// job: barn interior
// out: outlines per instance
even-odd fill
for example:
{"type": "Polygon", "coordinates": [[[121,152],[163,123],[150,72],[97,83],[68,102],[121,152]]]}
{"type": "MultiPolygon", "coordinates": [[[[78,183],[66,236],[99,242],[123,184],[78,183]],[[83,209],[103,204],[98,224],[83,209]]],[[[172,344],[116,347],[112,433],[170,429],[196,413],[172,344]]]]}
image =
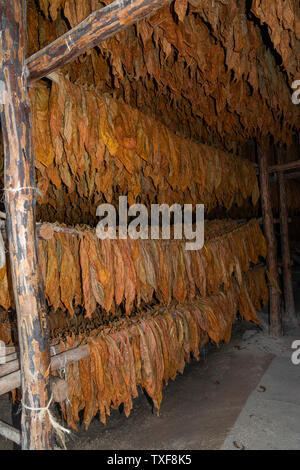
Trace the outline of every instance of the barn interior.
{"type": "MultiPolygon", "coordinates": [[[[9,157],[12,153],[5,109],[7,101],[2,102],[0,151],[1,229],[4,258],[0,256],[0,339],[6,346],[4,363],[0,365],[0,448],[53,448],[54,432],[48,415],[37,424],[38,409],[52,402],[54,418],[72,434],[64,433],[67,449],[263,449],[300,448],[299,368],[292,362],[293,344],[299,338],[300,285],[300,150],[299,129],[300,103],[296,89],[300,76],[300,9],[298,0],[178,0],[174,1],[20,0],[14,3],[26,7],[26,58],[33,159],[30,179],[37,186],[21,183],[15,192],[9,157]],[[119,216],[119,197],[127,196],[129,205],[142,204],[150,211],[153,204],[204,205],[205,225],[204,248],[189,251],[185,249],[186,239],[99,239],[97,207],[111,203],[119,216]],[[37,69],[53,59],[49,47],[94,13],[112,6],[121,10],[117,23],[127,24],[65,65],[39,76],[37,69]],[[23,268],[23,257],[17,258],[18,242],[28,219],[16,216],[27,189],[32,195],[37,262],[33,272],[38,276],[39,310],[36,318],[24,312],[18,274],[23,268]],[[148,8],[146,17],[132,23],[126,6],[136,4],[148,8]],[[29,324],[37,329],[30,343],[24,332],[29,324]],[[44,49],[44,60],[35,60],[44,49]],[[45,373],[51,362],[51,377],[45,373]]],[[[1,81],[5,81],[5,57],[2,61],[1,81]]],[[[72,40],[65,42],[71,51],[72,40]]]]}

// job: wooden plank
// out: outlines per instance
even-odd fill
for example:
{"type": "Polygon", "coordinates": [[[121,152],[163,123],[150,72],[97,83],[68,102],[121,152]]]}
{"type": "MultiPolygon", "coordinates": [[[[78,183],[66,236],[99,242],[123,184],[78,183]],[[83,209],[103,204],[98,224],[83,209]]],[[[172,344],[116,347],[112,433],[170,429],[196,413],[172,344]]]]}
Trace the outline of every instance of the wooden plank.
{"type": "Polygon", "coordinates": [[[279,283],[279,278],[277,262],[277,249],[273,219],[272,206],[270,194],[268,165],[266,153],[262,153],[258,147],[258,156],[260,173],[261,199],[264,231],[267,242],[267,266],[272,282],[269,287],[270,293],[270,316],[271,334],[277,337],[282,336],[282,324],[281,301],[281,296],[278,289],[279,283]]]}
{"type": "Polygon", "coordinates": [[[52,43],[28,58],[26,62],[29,74],[28,82],[32,83],[54,72],[73,61],[79,56],[96,46],[100,43],[115,35],[134,24],[140,20],[152,14],[158,9],[165,5],[169,4],[171,0],[117,0],[109,5],[92,13],[88,17],[75,27],[52,43]]]}
{"type": "MultiPolygon", "coordinates": [[[[294,298],[292,280],[291,263],[288,222],[288,213],[286,189],[286,185],[284,175],[282,172],[278,172],[279,198],[280,222],[281,244],[283,271],[283,283],[284,291],[285,311],[287,319],[296,326],[297,323],[294,298]]],[[[282,151],[279,150],[278,160],[282,160],[282,151]]]]}
{"type": "Polygon", "coordinates": [[[50,391],[49,374],[50,360],[46,312],[43,289],[38,261],[37,242],[35,224],[35,201],[34,161],[30,117],[30,105],[27,90],[25,61],[26,15],[26,0],[8,0],[0,2],[1,41],[0,71],[1,89],[1,118],[4,147],[4,170],[5,202],[11,271],[18,323],[18,330],[21,364],[22,388],[22,449],[53,449],[53,434],[48,412],[41,421],[39,408],[47,407],[50,399],[50,391]]]}
{"type": "MultiPolygon", "coordinates": [[[[51,372],[64,367],[71,363],[76,362],[90,355],[89,345],[85,345],[64,352],[56,355],[51,358],[51,372]]],[[[0,395],[4,394],[21,386],[21,375],[20,370],[18,370],[5,376],[0,378],[0,395]]]]}

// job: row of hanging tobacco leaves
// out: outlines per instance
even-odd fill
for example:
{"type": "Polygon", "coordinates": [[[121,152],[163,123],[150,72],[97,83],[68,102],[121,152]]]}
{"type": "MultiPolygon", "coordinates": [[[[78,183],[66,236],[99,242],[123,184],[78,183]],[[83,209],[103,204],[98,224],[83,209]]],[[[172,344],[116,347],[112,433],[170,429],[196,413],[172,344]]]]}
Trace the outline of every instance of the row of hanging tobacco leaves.
{"type": "Polygon", "coordinates": [[[140,202],[148,206],[153,203],[182,204],[204,203],[206,212],[219,206],[229,209],[234,205],[242,206],[245,202],[251,200],[255,206],[259,197],[259,192],[255,169],[249,161],[218,150],[212,147],[179,137],[156,120],[121,102],[108,97],[103,97],[73,84],[61,77],[58,84],[53,83],[50,91],[46,84],[40,84],[31,90],[34,144],[36,160],[37,183],[41,194],[38,200],[38,219],[69,224],[82,223],[94,225],[96,221],[95,215],[97,206],[101,203],[108,202],[118,206],[118,197],[127,195],[129,204],[140,202]]]}
{"type": "MultiPolygon", "coordinates": [[[[138,388],[147,392],[158,411],[161,405],[163,384],[176,377],[178,372],[182,373],[186,363],[190,361],[191,353],[199,360],[199,349],[210,340],[217,344],[230,340],[232,325],[238,313],[247,321],[259,322],[255,311],[267,304],[268,296],[264,267],[255,266],[261,257],[266,257],[266,244],[257,220],[242,224],[229,220],[215,220],[206,223],[206,242],[204,248],[198,251],[184,251],[184,242],[149,240],[99,240],[95,235],[95,231],[86,227],[77,227],[78,235],[57,232],[51,241],[39,240],[40,261],[49,307],[49,318],[52,345],[59,345],[62,350],[89,343],[91,356],[71,365],[55,373],[66,379],[68,386],[68,400],[60,405],[69,426],[76,430],[80,420],[79,413],[83,410],[83,422],[87,428],[99,410],[101,419],[104,424],[111,408],[118,408],[122,403],[127,417],[130,413],[138,388]]],[[[7,309],[0,326],[0,339],[11,344],[16,342],[16,321],[9,320],[7,309]]],[[[0,282],[0,304],[6,309],[13,306],[6,274],[0,282]]]]}
{"type": "MultiPolygon", "coordinates": [[[[182,135],[214,143],[236,153],[241,151],[246,140],[256,138],[263,145],[271,134],[277,142],[291,143],[292,136],[297,126],[297,114],[291,101],[289,88],[299,73],[300,62],[296,52],[299,39],[299,14],[297,18],[297,0],[280,0],[273,2],[266,0],[238,0],[224,1],[198,0],[178,0],[160,9],[153,15],[104,42],[62,70],[72,82],[98,88],[99,92],[112,94],[144,112],[154,115],[166,125],[182,135]],[[282,65],[278,67],[275,50],[280,54],[282,65]],[[266,32],[262,35],[262,24],[266,32]],[[289,77],[288,87],[286,73],[289,77]]],[[[83,20],[93,11],[114,0],[28,0],[28,19],[29,55],[37,51],[83,20]]]]}
{"type": "MultiPolygon", "coordinates": [[[[260,257],[266,257],[266,247],[265,240],[257,220],[242,224],[229,220],[206,221],[205,233],[206,241],[203,250],[185,251],[185,240],[98,240],[95,230],[88,227],[77,227],[78,235],[57,232],[51,240],[39,240],[39,261],[49,306],[55,311],[59,309],[67,311],[73,316],[75,307],[80,306],[84,308],[88,318],[100,306],[107,315],[119,317],[125,314],[128,316],[142,305],[151,303],[155,299],[164,305],[170,305],[172,299],[184,305],[185,301],[192,301],[198,295],[203,298],[229,288],[234,276],[242,285],[242,273],[248,271],[250,266],[258,263],[260,257]]],[[[4,272],[0,284],[0,306],[6,309],[13,307],[13,297],[8,275],[4,272]]]]}
{"type": "Polygon", "coordinates": [[[64,339],[56,342],[63,348],[69,349],[75,346],[88,343],[91,351],[90,357],[68,366],[57,374],[66,379],[68,384],[68,401],[60,404],[68,426],[76,430],[80,419],[80,411],[84,410],[83,421],[86,429],[99,410],[101,421],[105,424],[111,408],[116,409],[122,404],[127,418],[133,406],[133,400],[138,394],[138,388],[145,390],[152,399],[155,407],[159,413],[162,398],[163,384],[167,385],[170,379],[175,380],[177,373],[183,373],[186,363],[190,363],[191,355],[199,361],[199,350],[210,340],[218,344],[223,341],[230,342],[232,325],[238,313],[247,321],[258,322],[254,306],[260,309],[262,305],[266,305],[268,298],[268,291],[265,279],[265,268],[257,267],[243,275],[243,281],[241,286],[234,278],[227,292],[220,292],[204,299],[197,297],[189,303],[149,308],[133,318],[124,318],[105,327],[94,328],[86,335],[86,325],[78,335],[78,327],[63,332],[64,339]]]}
{"type": "MultiPolygon", "coordinates": [[[[242,275],[242,282],[238,282],[234,277],[228,289],[204,298],[197,297],[182,304],[172,302],[169,306],[152,306],[136,312],[133,316],[115,319],[103,324],[102,312],[96,310],[91,318],[83,318],[79,321],[72,320],[72,325],[59,328],[52,332],[51,346],[59,346],[62,351],[86,344],[90,347],[91,356],[62,368],[53,374],[66,380],[68,385],[68,401],[60,403],[63,414],[69,427],[75,430],[81,420],[79,412],[83,411],[83,423],[87,429],[93,419],[100,411],[100,419],[105,424],[111,408],[116,409],[122,404],[127,418],[133,406],[133,400],[138,394],[138,388],[147,392],[158,412],[161,404],[163,387],[170,379],[175,380],[178,373],[183,373],[185,366],[193,357],[199,361],[199,351],[209,340],[219,345],[222,341],[229,342],[231,335],[232,326],[238,313],[244,320],[258,323],[255,309],[259,310],[268,303],[268,291],[265,275],[265,268],[257,266],[242,275]]],[[[3,340],[7,339],[12,322],[1,322],[0,336],[3,340]]],[[[13,392],[13,398],[20,398],[20,390],[13,392]]],[[[56,311],[56,316],[62,313],[56,311]]]]}

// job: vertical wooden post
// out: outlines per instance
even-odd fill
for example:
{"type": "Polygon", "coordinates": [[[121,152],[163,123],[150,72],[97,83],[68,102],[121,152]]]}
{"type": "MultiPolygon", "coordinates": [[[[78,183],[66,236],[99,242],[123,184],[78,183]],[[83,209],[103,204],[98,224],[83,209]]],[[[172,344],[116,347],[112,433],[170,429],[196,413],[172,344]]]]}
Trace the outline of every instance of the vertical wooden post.
{"type": "Polygon", "coordinates": [[[0,76],[1,118],[5,157],[4,177],[7,224],[11,270],[18,321],[18,330],[21,364],[23,410],[22,408],[22,448],[28,450],[44,450],[53,448],[52,430],[48,413],[41,413],[38,409],[47,407],[50,398],[49,393],[50,358],[44,295],[38,261],[35,215],[34,164],[30,116],[30,105],[26,87],[25,51],[26,37],[26,0],[0,0],[0,21],[1,25],[0,48],[0,76]]]}
{"type": "MultiPolygon", "coordinates": [[[[296,325],[297,323],[295,308],[293,289],[292,283],[291,262],[288,226],[288,214],[286,190],[286,185],[283,171],[278,173],[279,197],[280,223],[281,239],[281,245],[283,269],[283,283],[284,291],[285,311],[287,319],[296,325]]],[[[279,150],[278,159],[278,163],[282,163],[282,150],[279,150]]]]}
{"type": "Polygon", "coordinates": [[[279,279],[277,261],[277,248],[274,227],[273,216],[270,193],[269,178],[267,155],[264,151],[264,154],[258,147],[258,160],[260,172],[261,199],[264,231],[267,242],[267,265],[271,280],[270,285],[270,316],[271,334],[277,337],[282,336],[282,324],[281,301],[281,296],[277,286],[279,286],[279,279]]]}

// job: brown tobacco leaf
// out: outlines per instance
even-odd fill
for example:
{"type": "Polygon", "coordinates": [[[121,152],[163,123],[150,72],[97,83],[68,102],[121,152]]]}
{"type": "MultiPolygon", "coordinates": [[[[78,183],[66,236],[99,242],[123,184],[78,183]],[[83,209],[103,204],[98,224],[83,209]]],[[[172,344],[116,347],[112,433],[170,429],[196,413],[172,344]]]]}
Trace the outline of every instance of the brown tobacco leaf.
{"type": "Polygon", "coordinates": [[[194,279],[192,269],[192,264],[190,251],[183,249],[183,254],[185,265],[188,281],[189,282],[188,287],[188,295],[190,302],[194,299],[196,292],[195,282],[194,279]]]}
{"type": "Polygon", "coordinates": [[[179,21],[183,21],[187,12],[188,4],[188,0],[176,0],[174,4],[174,10],[178,17],[179,21]]]}
{"type": "Polygon", "coordinates": [[[92,263],[90,266],[90,274],[92,291],[96,301],[100,306],[104,308],[105,306],[105,292],[102,284],[98,282],[97,278],[97,274],[93,267],[92,263]]]}
{"type": "Polygon", "coordinates": [[[40,162],[47,167],[53,163],[55,156],[51,140],[49,121],[49,91],[44,85],[40,85],[35,88],[34,100],[33,125],[33,138],[35,155],[39,162],[40,162]]]}
{"type": "Polygon", "coordinates": [[[125,283],[124,288],[125,304],[126,314],[129,315],[131,311],[135,297],[136,293],[136,282],[137,284],[136,274],[129,247],[129,240],[121,240],[120,246],[122,247],[122,256],[124,261],[125,273],[125,283]]]}
{"type": "Polygon", "coordinates": [[[186,284],[185,279],[186,273],[182,249],[180,245],[174,242],[172,245],[172,251],[171,251],[173,259],[173,273],[174,277],[173,288],[173,297],[179,302],[184,304],[187,294],[186,284]]]}
{"type": "Polygon", "coordinates": [[[71,249],[70,236],[66,234],[62,237],[63,241],[63,250],[60,269],[60,292],[61,300],[72,317],[74,314],[73,301],[75,296],[76,280],[76,270],[79,268],[75,264],[71,249]]]}
{"type": "Polygon", "coordinates": [[[91,317],[92,313],[96,310],[96,301],[92,291],[91,282],[90,269],[88,252],[89,246],[88,242],[82,234],[80,244],[80,261],[82,280],[82,284],[84,301],[86,312],[87,317],[91,317]]]}
{"type": "Polygon", "coordinates": [[[60,163],[62,159],[63,147],[62,133],[63,129],[64,111],[64,105],[66,97],[66,85],[64,80],[62,78],[59,85],[54,82],[53,81],[50,94],[49,105],[49,111],[50,117],[49,119],[51,138],[55,154],[55,161],[56,165],[60,163]]]}
{"type": "Polygon", "coordinates": [[[3,266],[0,270],[0,282],[3,280],[6,275],[6,266],[3,266]]]}
{"type": "Polygon", "coordinates": [[[159,259],[158,268],[158,287],[162,295],[163,301],[168,305],[170,304],[171,300],[171,289],[170,282],[171,274],[168,270],[168,267],[166,262],[164,253],[160,243],[158,242],[157,244],[154,240],[154,242],[156,245],[158,252],[159,259]]]}
{"type": "Polygon", "coordinates": [[[112,242],[113,257],[114,267],[114,278],[115,286],[114,288],[116,305],[119,306],[122,301],[124,296],[125,272],[124,263],[121,251],[119,247],[117,242],[113,241],[112,242]]]}
{"type": "Polygon", "coordinates": [[[49,301],[49,303],[56,311],[60,305],[59,279],[58,258],[57,259],[56,241],[54,237],[53,239],[49,240],[47,246],[48,246],[47,255],[47,272],[45,289],[46,295],[49,301]]]}
{"type": "Polygon", "coordinates": [[[108,313],[111,309],[113,304],[114,298],[114,266],[113,262],[112,241],[109,239],[103,240],[101,245],[103,249],[105,266],[107,271],[109,275],[107,285],[105,289],[105,303],[104,307],[108,313]]]}
{"type": "MultiPolygon", "coordinates": [[[[44,285],[45,285],[46,281],[47,273],[47,242],[44,240],[39,239],[38,245],[39,245],[38,257],[44,285]]],[[[1,279],[1,274],[0,276],[0,281],[1,279]]]]}
{"type": "Polygon", "coordinates": [[[78,362],[81,383],[82,393],[82,397],[85,403],[85,407],[83,421],[87,430],[91,422],[97,411],[96,406],[96,400],[94,383],[93,383],[91,375],[91,358],[89,357],[84,359],[83,359],[78,362]]]}
{"type": "Polygon", "coordinates": [[[62,181],[61,180],[59,171],[57,167],[53,165],[49,166],[48,167],[45,173],[46,173],[48,178],[54,185],[57,189],[61,189],[62,185],[62,181]]]}
{"type": "Polygon", "coordinates": [[[75,267],[74,272],[74,288],[75,290],[74,297],[75,306],[82,305],[83,301],[82,285],[81,281],[80,264],[80,259],[79,248],[80,244],[79,237],[72,237],[70,242],[71,246],[72,253],[74,260],[75,267]]]}
{"type": "Polygon", "coordinates": [[[89,260],[95,270],[98,282],[105,288],[109,283],[112,272],[106,267],[106,263],[105,254],[103,250],[104,245],[103,241],[99,241],[95,236],[88,232],[85,235],[88,245],[88,250],[89,260]]]}
{"type": "Polygon", "coordinates": [[[9,292],[8,282],[6,266],[3,269],[4,274],[2,279],[0,281],[0,304],[4,309],[8,310],[11,306],[11,299],[13,295],[13,292],[9,292]]]}

